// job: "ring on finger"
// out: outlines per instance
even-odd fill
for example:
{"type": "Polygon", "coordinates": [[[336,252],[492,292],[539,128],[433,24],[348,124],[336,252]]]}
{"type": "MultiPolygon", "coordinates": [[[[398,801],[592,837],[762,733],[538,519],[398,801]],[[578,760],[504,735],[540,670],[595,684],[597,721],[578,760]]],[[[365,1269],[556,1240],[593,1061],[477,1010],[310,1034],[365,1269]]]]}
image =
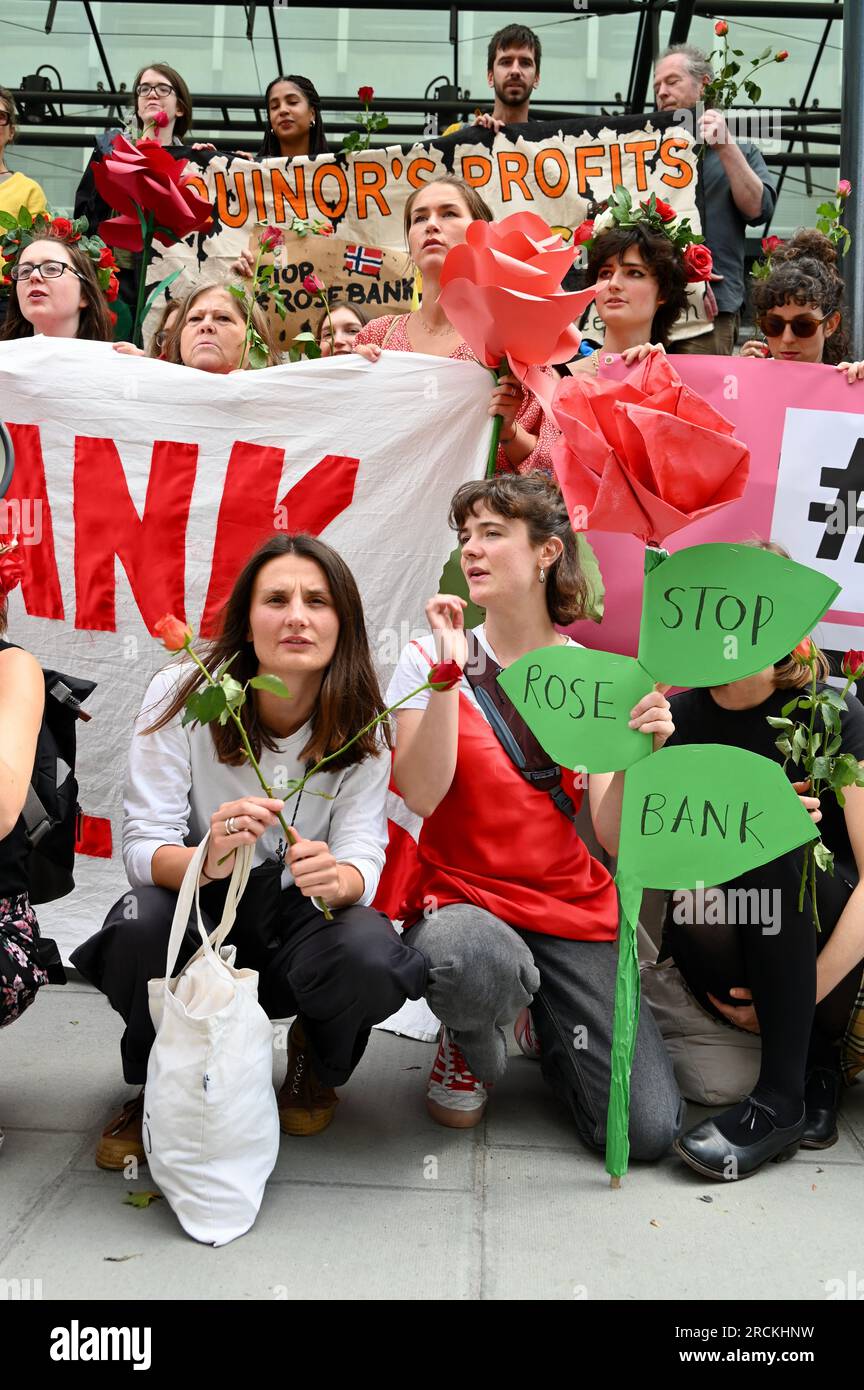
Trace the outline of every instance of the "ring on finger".
{"type": "Polygon", "coordinates": [[[235,816],[229,816],[225,822],[225,834],[229,836],[239,832],[239,828],[237,825],[235,816]]]}

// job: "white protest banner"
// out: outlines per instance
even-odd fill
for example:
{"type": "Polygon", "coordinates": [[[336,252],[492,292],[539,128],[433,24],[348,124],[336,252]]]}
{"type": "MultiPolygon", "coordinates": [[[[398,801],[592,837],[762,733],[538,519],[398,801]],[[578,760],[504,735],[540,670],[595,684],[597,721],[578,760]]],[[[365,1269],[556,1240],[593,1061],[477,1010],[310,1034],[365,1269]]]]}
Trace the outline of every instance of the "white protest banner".
{"type": "Polygon", "coordinates": [[[148,681],[169,656],[148,632],[167,610],[211,636],[234,577],[257,543],[275,530],[309,530],[336,547],[351,566],[363,596],[371,645],[384,682],[409,637],[425,630],[424,606],[455,543],[447,524],[448,501],[460,482],[483,475],[489,440],[489,374],[476,364],[386,352],[375,366],[355,355],[224,376],[115,353],[110,345],[39,337],[0,345],[0,402],[17,454],[11,488],[0,504],[0,530],[16,529],[24,542],[25,579],[10,596],[8,639],[30,649],[44,665],[99,682],[87,705],[93,721],[79,727],[77,772],[88,854],[77,857],[75,894],[38,910],[45,931],[59,939],[64,955],[95,930],[126,884],[120,857],[122,788],[132,724],[148,681]]]}

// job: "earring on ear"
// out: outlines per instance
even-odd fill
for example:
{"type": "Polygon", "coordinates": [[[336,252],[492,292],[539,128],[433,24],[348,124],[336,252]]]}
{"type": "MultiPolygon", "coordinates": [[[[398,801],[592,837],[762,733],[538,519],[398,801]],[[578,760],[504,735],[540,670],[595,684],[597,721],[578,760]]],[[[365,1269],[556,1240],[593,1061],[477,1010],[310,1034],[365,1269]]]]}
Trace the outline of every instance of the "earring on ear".
{"type": "Polygon", "coordinates": [[[541,567],[539,570],[539,584],[545,584],[546,580],[545,569],[541,567]]]}

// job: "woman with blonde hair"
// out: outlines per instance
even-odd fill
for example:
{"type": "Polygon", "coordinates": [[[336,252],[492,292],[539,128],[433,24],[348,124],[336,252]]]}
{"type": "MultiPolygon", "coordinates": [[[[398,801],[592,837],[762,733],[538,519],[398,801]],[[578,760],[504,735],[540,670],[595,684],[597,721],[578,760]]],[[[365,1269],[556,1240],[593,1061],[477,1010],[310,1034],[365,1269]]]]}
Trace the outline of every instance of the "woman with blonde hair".
{"type": "MultiPolygon", "coordinates": [[[[228,285],[216,282],[193,289],[183,300],[170,303],[166,308],[155,338],[161,336],[158,352],[146,353],[129,343],[115,343],[114,350],[125,355],[150,356],[217,374],[227,374],[236,370],[249,370],[251,365],[246,333],[248,293],[238,296],[228,285]]],[[[266,366],[279,365],[281,354],[266,314],[257,301],[252,307],[250,322],[266,352],[266,366]]]]}

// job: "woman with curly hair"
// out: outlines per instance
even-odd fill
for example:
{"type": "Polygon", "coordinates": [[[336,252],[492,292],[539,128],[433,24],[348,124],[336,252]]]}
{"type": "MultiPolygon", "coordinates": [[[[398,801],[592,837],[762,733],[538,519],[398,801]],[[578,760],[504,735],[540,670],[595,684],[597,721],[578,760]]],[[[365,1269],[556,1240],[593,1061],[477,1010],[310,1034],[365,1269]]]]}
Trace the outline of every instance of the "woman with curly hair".
{"type": "Polygon", "coordinates": [[[741,349],[741,356],[767,357],[780,361],[823,363],[845,373],[850,383],[864,379],[864,362],[851,362],[851,346],[843,321],[844,283],[837,270],[837,250],[828,237],[813,229],[802,229],[788,242],[776,248],[771,255],[771,274],[757,282],[752,294],[756,322],[765,339],[749,339],[741,349]]]}
{"type": "Polygon", "coordinates": [[[597,376],[601,354],[621,354],[627,366],[643,359],[650,351],[666,351],[672,326],[687,307],[687,271],[683,254],[665,232],[655,230],[643,219],[627,225],[616,225],[600,232],[590,246],[585,285],[596,284],[597,288],[593,309],[606,326],[603,339],[598,349],[567,364],[571,372],[588,372],[597,376]]]}

